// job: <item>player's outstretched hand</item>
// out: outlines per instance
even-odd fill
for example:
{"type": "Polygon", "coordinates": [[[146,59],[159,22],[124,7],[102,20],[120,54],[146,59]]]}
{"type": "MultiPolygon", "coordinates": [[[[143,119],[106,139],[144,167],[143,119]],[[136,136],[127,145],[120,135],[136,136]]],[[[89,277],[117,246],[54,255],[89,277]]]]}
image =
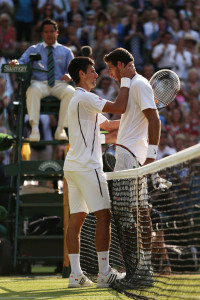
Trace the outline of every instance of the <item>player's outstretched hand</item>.
{"type": "Polygon", "coordinates": [[[129,62],[124,68],[124,64],[122,62],[121,71],[121,75],[122,77],[126,77],[131,79],[136,73],[135,67],[133,63],[134,62],[129,62]]]}

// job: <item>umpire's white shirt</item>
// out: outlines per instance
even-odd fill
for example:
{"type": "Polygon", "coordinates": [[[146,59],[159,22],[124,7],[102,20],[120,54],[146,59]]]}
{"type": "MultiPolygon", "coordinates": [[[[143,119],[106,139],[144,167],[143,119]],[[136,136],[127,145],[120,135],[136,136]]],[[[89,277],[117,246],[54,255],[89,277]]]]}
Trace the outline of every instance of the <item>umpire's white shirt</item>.
{"type": "Polygon", "coordinates": [[[69,141],[70,147],[65,159],[64,167],[64,171],[86,171],[94,169],[102,168],[102,154],[100,138],[100,131],[99,124],[105,121],[105,118],[100,115],[107,101],[92,93],[88,92],[85,89],[77,87],[74,94],[69,104],[68,111],[68,125],[69,141]]]}
{"type": "Polygon", "coordinates": [[[153,91],[150,84],[148,80],[142,76],[137,73],[133,78],[131,82],[131,86],[129,92],[128,104],[127,105],[126,112],[122,115],[119,128],[117,139],[117,143],[121,144],[125,146],[131,150],[138,158],[141,164],[143,164],[146,158],[147,153],[148,141],[148,121],[143,112],[142,111],[149,108],[156,109],[156,106],[154,100],[153,91]]]}

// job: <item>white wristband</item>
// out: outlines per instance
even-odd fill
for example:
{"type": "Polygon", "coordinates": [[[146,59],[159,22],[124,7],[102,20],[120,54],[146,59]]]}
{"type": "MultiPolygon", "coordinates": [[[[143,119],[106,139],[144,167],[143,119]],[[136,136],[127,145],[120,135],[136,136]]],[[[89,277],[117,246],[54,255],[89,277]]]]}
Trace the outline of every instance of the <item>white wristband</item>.
{"type": "Polygon", "coordinates": [[[105,134],[100,134],[100,140],[101,144],[105,144],[105,134]]]}
{"type": "Polygon", "coordinates": [[[121,78],[121,83],[120,87],[123,87],[130,88],[130,84],[131,82],[130,78],[124,77],[121,78]]]}
{"type": "Polygon", "coordinates": [[[151,144],[148,145],[147,158],[151,158],[156,159],[157,152],[158,150],[158,146],[156,145],[149,145],[151,144]]]}

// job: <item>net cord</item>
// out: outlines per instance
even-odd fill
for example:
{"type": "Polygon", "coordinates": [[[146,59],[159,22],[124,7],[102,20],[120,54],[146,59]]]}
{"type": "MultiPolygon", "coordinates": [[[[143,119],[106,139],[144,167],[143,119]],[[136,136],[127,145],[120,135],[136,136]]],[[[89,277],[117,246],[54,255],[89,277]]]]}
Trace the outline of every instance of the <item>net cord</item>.
{"type": "Polygon", "coordinates": [[[200,156],[200,144],[199,144],[192,146],[179,152],[166,157],[147,165],[143,166],[139,168],[132,169],[119,171],[111,172],[106,172],[106,176],[107,180],[132,178],[138,178],[145,175],[160,171],[162,169],[171,167],[175,165],[194,158],[200,156]]]}

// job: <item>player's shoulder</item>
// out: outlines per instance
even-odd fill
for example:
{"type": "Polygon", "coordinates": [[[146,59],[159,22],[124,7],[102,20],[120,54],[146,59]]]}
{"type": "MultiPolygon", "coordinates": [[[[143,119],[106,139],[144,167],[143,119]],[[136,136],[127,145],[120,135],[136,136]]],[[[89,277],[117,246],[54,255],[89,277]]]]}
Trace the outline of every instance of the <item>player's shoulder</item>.
{"type": "Polygon", "coordinates": [[[142,87],[146,86],[150,86],[150,84],[148,80],[143,76],[137,73],[133,78],[132,81],[132,85],[137,86],[144,86],[142,87]]]}

